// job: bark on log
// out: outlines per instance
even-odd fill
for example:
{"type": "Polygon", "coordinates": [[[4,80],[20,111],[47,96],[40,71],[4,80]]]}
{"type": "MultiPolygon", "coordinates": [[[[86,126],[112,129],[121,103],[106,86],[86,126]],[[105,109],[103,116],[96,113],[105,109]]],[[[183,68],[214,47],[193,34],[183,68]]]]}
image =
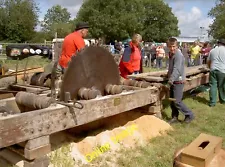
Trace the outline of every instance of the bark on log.
{"type": "Polygon", "coordinates": [[[11,77],[1,78],[0,81],[0,88],[6,88],[10,85],[14,83],[15,83],[15,76],[13,76],[11,77]]]}
{"type": "MultiPolygon", "coordinates": [[[[168,80],[166,76],[167,76],[167,72],[165,69],[164,71],[160,71],[154,72],[145,73],[134,75],[129,75],[128,78],[133,79],[140,80],[144,80],[150,82],[162,82],[168,80]]],[[[200,74],[201,73],[205,73],[209,72],[209,70],[204,64],[203,66],[201,65],[202,66],[189,67],[185,69],[186,73],[186,77],[188,78],[194,75],[200,74]]]]}

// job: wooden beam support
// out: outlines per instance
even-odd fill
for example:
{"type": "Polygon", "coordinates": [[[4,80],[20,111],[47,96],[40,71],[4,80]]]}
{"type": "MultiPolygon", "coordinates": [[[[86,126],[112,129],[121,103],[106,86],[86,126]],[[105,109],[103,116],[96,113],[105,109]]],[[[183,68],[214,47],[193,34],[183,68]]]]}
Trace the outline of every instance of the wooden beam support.
{"type": "MultiPolygon", "coordinates": [[[[0,106],[5,107],[10,110],[14,113],[20,113],[21,112],[20,109],[15,100],[15,97],[10,97],[12,98],[1,99],[0,102],[0,106]]],[[[1,138],[1,134],[0,136],[1,138]]]]}
{"type": "Polygon", "coordinates": [[[28,141],[27,142],[24,148],[24,157],[29,160],[33,160],[37,158],[41,158],[42,156],[51,152],[51,147],[50,140],[49,136],[43,136],[38,138],[32,139],[28,141]]]}
{"type": "Polygon", "coordinates": [[[48,167],[50,163],[50,159],[46,156],[43,156],[43,157],[35,159],[36,160],[30,161],[24,161],[24,167],[48,167]]]}
{"type": "Polygon", "coordinates": [[[44,146],[50,144],[50,137],[48,136],[44,136],[30,140],[28,140],[24,147],[27,149],[31,150],[32,149],[38,148],[42,146],[44,146]]]}
{"type": "Polygon", "coordinates": [[[24,157],[28,160],[33,160],[39,158],[40,158],[44,155],[46,155],[51,152],[51,146],[49,143],[48,145],[40,146],[39,148],[31,149],[26,149],[25,147],[24,152],[24,157]]]}
{"type": "MultiPolygon", "coordinates": [[[[0,159],[4,160],[2,161],[4,162],[5,160],[5,162],[4,166],[1,166],[2,165],[4,164],[0,164],[0,166],[3,167],[7,167],[9,165],[14,165],[20,167],[24,167],[24,159],[25,161],[24,157],[23,157],[19,154],[18,154],[15,152],[9,149],[6,148],[0,151],[0,159]]],[[[0,161],[1,163],[1,160],[0,161]]]]}
{"type": "Polygon", "coordinates": [[[9,98],[14,97],[13,93],[6,93],[4,94],[0,94],[0,100],[6,99],[9,98]]]}

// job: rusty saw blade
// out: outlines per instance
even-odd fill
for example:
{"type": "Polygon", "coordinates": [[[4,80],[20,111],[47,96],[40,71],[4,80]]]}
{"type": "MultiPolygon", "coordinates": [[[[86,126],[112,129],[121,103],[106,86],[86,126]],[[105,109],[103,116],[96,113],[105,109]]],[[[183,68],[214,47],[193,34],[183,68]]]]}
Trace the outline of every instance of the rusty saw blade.
{"type": "Polygon", "coordinates": [[[113,56],[110,53],[110,52],[105,49],[101,47],[95,46],[90,46],[77,53],[77,55],[72,57],[67,69],[63,77],[63,80],[62,85],[60,91],[60,100],[64,101],[65,95],[66,92],[70,92],[71,100],[78,99],[78,93],[79,89],[83,87],[87,88],[91,88],[93,87],[101,92],[102,95],[104,95],[104,91],[107,84],[120,84],[120,78],[118,66],[114,60],[113,56]]]}

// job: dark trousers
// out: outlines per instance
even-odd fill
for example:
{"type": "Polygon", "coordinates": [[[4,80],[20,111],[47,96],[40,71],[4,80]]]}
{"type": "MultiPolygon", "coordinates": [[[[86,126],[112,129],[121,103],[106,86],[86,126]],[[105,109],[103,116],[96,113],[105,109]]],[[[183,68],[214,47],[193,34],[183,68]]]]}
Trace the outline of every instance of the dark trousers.
{"type": "Polygon", "coordinates": [[[172,118],[174,117],[178,117],[179,115],[179,111],[180,111],[186,116],[193,116],[193,112],[188,108],[187,107],[182,101],[183,97],[183,92],[184,84],[173,84],[170,89],[170,96],[171,98],[175,98],[177,100],[170,103],[172,104],[170,105],[172,112],[172,118]]]}
{"type": "Polygon", "coordinates": [[[207,64],[207,56],[202,56],[202,64],[207,64]]]}
{"type": "Polygon", "coordinates": [[[186,60],[187,67],[191,67],[192,66],[191,62],[191,58],[188,56],[187,55],[186,60]]]}
{"type": "Polygon", "coordinates": [[[223,73],[217,70],[214,70],[210,72],[209,82],[210,88],[209,94],[210,100],[210,101],[209,105],[211,106],[215,106],[217,99],[217,89],[219,93],[219,99],[220,103],[225,103],[225,73],[223,73]]]}

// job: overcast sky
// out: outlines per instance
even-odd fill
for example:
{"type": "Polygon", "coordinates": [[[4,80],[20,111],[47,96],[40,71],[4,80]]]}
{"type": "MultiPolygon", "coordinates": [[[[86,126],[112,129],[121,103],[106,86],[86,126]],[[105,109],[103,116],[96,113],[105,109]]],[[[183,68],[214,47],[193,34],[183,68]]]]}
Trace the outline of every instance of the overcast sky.
{"type": "MultiPolygon", "coordinates": [[[[181,36],[198,36],[202,33],[200,27],[204,27],[205,30],[207,30],[210,23],[212,23],[212,19],[207,16],[208,12],[211,8],[215,6],[215,1],[217,0],[165,0],[172,8],[173,9],[173,13],[175,14],[179,21],[179,28],[181,31],[181,36]]],[[[58,4],[64,7],[66,7],[74,18],[79,10],[79,9],[82,4],[83,0],[36,0],[36,1],[41,9],[40,19],[41,21],[44,17],[48,8],[50,8],[54,5],[58,4]]],[[[203,31],[202,34],[203,34],[207,31],[203,31]]]]}

